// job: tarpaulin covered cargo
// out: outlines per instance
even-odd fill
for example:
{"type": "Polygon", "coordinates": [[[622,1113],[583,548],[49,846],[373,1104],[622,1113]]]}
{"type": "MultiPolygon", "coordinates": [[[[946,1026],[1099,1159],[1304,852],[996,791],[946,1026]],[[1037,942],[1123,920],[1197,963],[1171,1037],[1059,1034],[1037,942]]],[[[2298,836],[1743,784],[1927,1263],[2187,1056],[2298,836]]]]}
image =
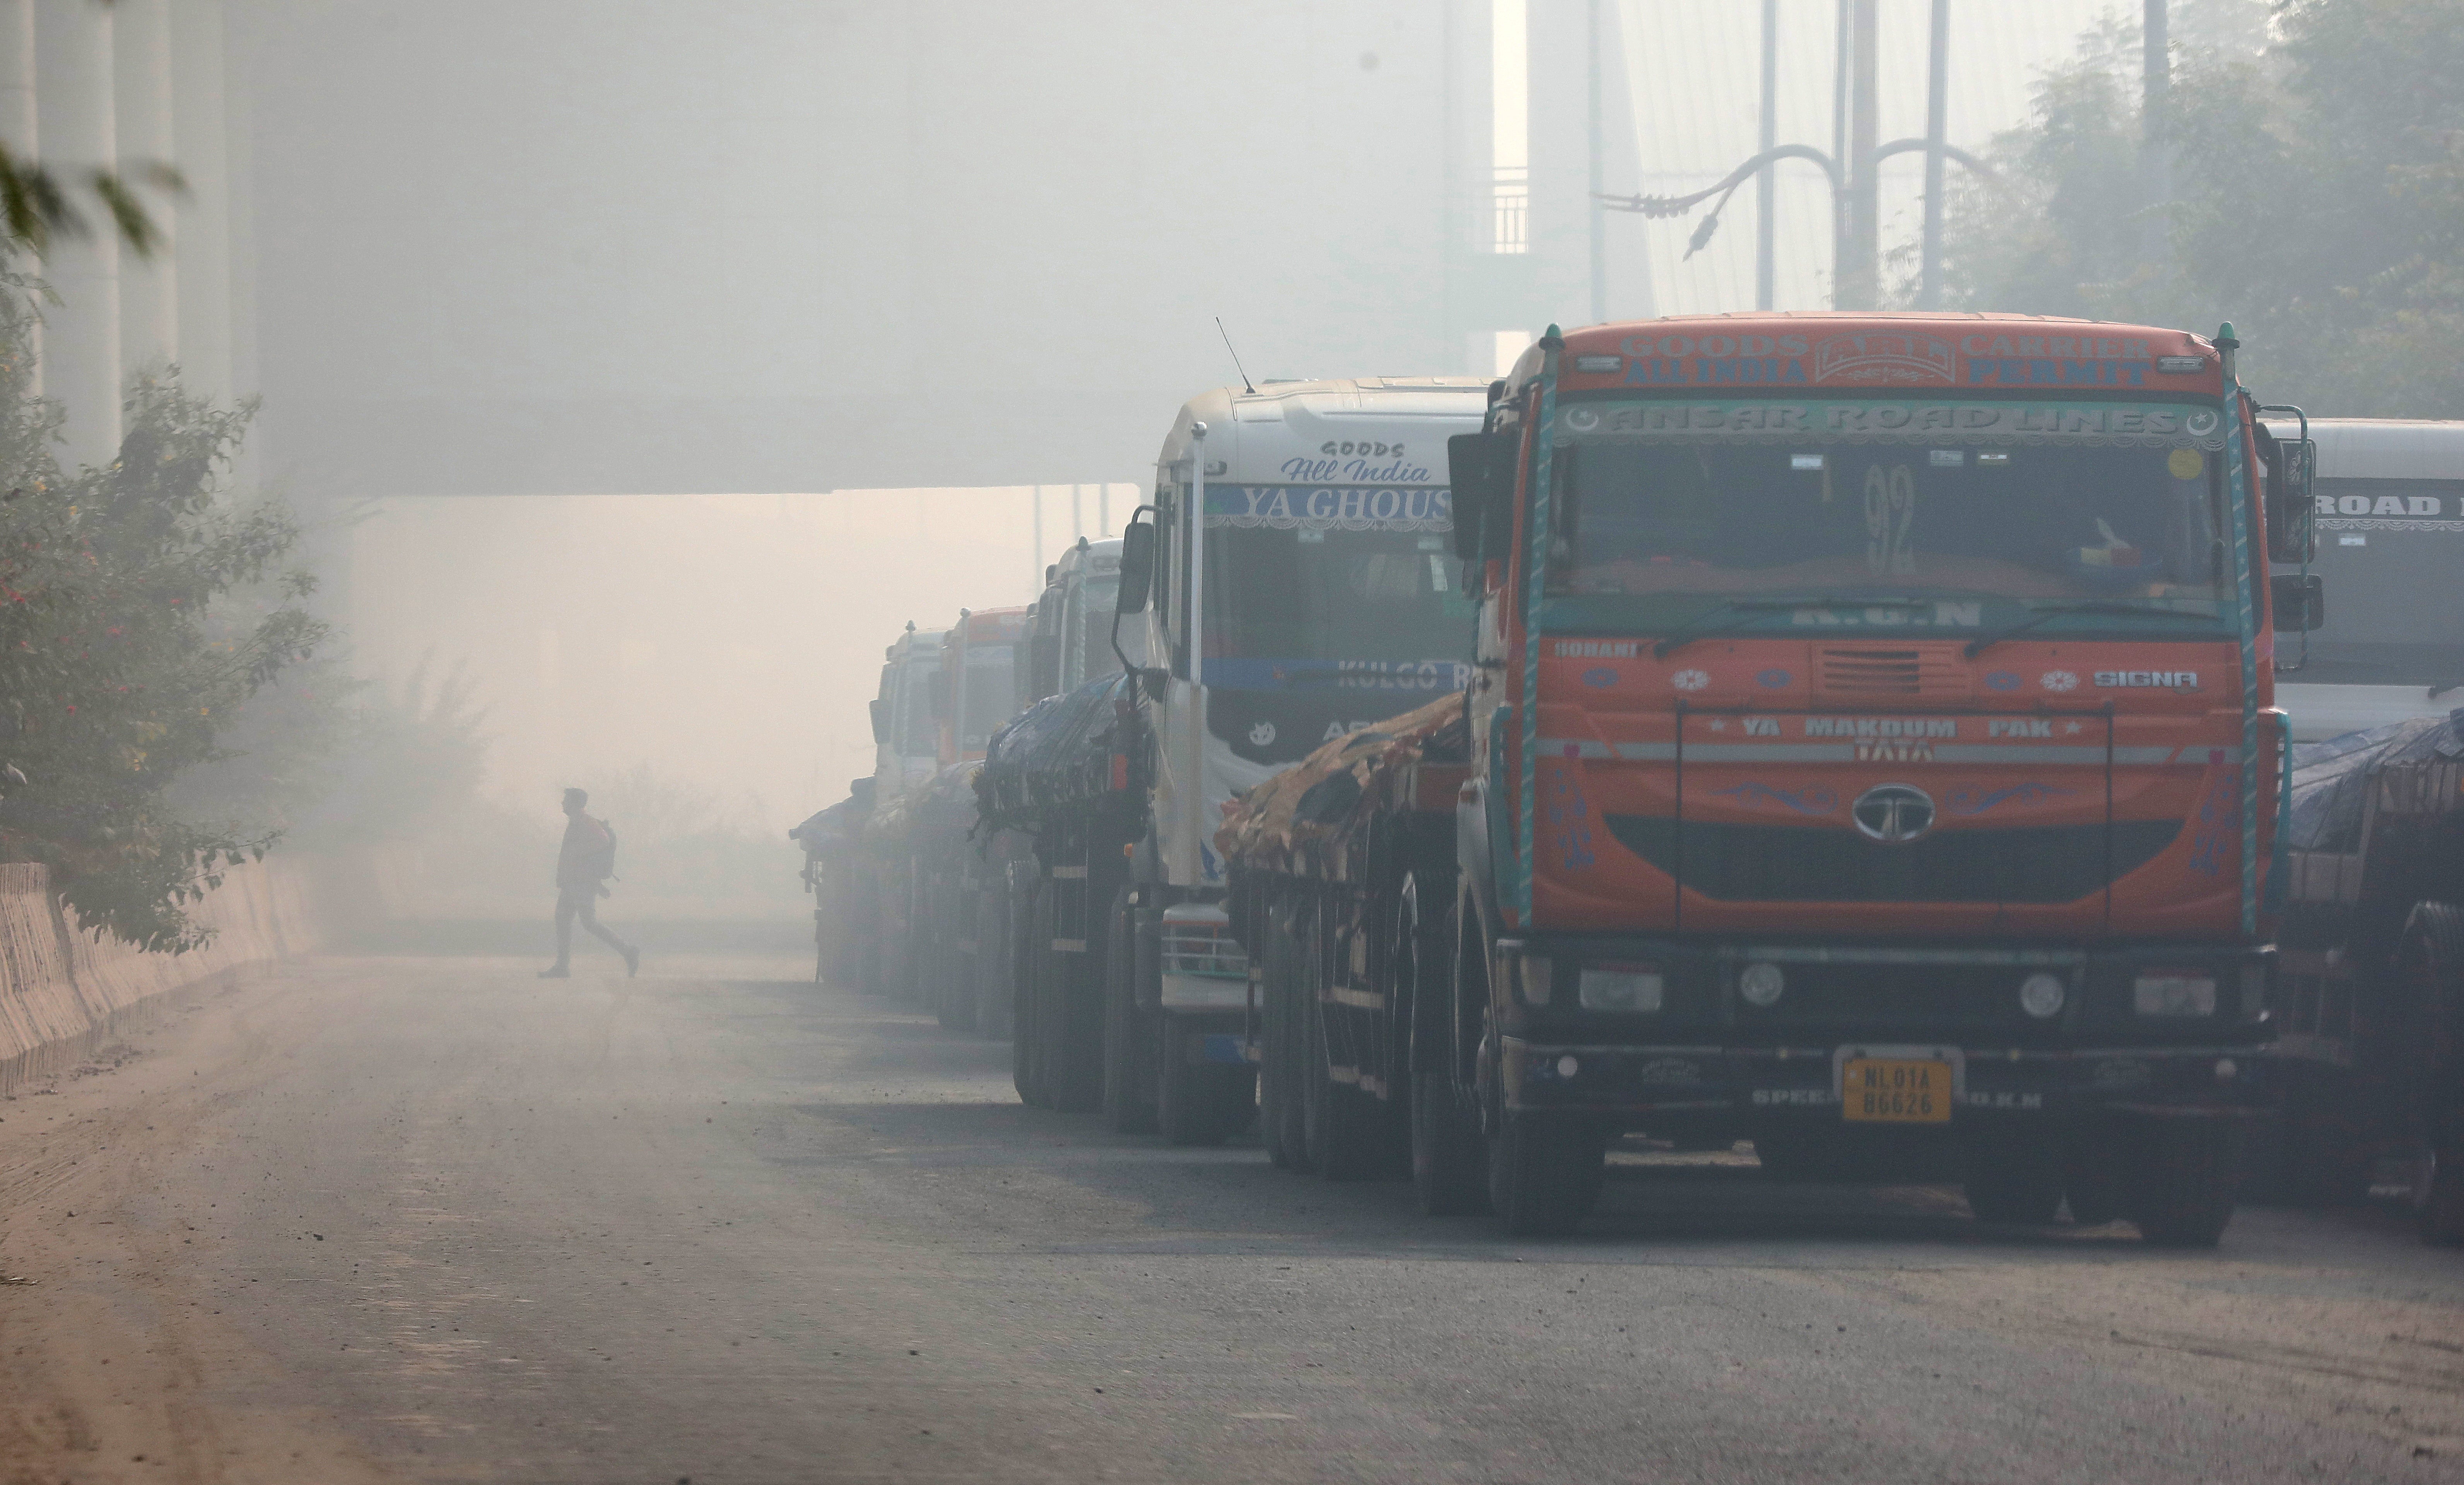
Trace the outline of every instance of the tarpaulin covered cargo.
{"type": "Polygon", "coordinates": [[[1214,841],[1219,851],[1233,866],[1340,880],[1347,877],[1371,818],[1383,808],[1449,809],[1468,748],[1463,693],[1454,692],[1377,726],[1329,741],[1309,755],[1235,800],[1214,841]]]}
{"type": "Polygon", "coordinates": [[[1125,723],[1114,703],[1130,699],[1128,676],[1117,672],[1066,693],[1042,700],[993,734],[974,785],[982,818],[997,828],[1032,828],[1046,813],[1123,792],[1129,782],[1115,775],[1114,756],[1126,753],[1125,723]]]}
{"type": "Polygon", "coordinates": [[[2365,804],[2372,780],[2396,772],[2464,763],[2464,710],[2443,718],[2412,719],[2293,748],[2292,807],[2287,841],[2289,848],[2301,851],[2350,852],[2360,849],[2365,804]]]}

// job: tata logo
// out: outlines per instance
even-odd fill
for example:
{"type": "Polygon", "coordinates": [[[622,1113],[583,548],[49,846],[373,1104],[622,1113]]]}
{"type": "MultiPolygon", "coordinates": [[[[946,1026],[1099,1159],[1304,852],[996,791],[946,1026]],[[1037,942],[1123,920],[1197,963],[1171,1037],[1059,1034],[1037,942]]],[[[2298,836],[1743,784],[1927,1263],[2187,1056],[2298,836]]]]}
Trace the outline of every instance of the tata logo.
{"type": "Polygon", "coordinates": [[[2160,688],[2192,692],[2199,688],[2199,673],[2191,671],[2148,670],[2101,671],[2094,674],[2094,685],[2105,688],[2160,688]]]}
{"type": "Polygon", "coordinates": [[[1885,783],[1863,792],[1852,805],[1852,818],[1859,831],[1869,839],[1884,844],[1903,844],[1912,841],[1928,832],[1935,820],[1935,806],[1929,796],[1913,786],[1885,783]]]}

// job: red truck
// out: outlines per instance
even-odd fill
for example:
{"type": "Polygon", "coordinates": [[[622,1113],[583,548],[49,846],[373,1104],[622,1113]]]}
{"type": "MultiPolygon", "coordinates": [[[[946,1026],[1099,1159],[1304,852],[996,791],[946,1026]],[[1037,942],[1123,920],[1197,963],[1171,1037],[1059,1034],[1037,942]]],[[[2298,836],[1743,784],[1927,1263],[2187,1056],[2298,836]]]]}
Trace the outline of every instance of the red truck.
{"type": "Polygon", "coordinates": [[[1909,1162],[1956,1170],[1979,1217],[2010,1221],[2131,1219],[2156,1244],[2213,1245],[2233,1209],[2238,1127],[2272,1102],[2270,998],[2286,730],[2272,698],[2273,624],[2299,628],[2321,610],[2316,577],[2268,574],[2307,541],[2306,460],[2273,437],[2235,375],[2233,335],[2020,317],[1760,314],[1551,330],[1494,388],[1484,429],[1451,440],[1454,539],[1478,613],[1476,673],[1467,692],[1337,744],[1238,802],[1217,842],[1232,868],[1234,928],[1250,953],[1265,1133],[1277,1160],[1340,1177],[1409,1168],[1427,1211],[1492,1210],[1511,1233],[1565,1233],[1595,1201],[1609,1143],[1637,1130],[1688,1144],[1749,1138],[1777,1174],[1848,1179],[1909,1162]]]}

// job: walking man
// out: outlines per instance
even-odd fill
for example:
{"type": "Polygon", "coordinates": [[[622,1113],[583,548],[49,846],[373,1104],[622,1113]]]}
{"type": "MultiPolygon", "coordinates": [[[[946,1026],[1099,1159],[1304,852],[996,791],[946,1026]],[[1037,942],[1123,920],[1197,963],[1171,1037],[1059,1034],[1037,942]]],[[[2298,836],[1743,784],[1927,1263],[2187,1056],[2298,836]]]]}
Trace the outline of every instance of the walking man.
{"type": "Polygon", "coordinates": [[[539,974],[543,978],[569,978],[572,927],[577,915],[584,928],[613,949],[626,960],[628,977],[638,971],[640,949],[627,945],[596,919],[595,900],[607,892],[604,882],[614,875],[615,836],[608,824],[584,813],[588,796],[581,789],[565,789],[561,806],[568,819],[555,873],[559,894],[555,916],[558,958],[554,966],[539,974]]]}

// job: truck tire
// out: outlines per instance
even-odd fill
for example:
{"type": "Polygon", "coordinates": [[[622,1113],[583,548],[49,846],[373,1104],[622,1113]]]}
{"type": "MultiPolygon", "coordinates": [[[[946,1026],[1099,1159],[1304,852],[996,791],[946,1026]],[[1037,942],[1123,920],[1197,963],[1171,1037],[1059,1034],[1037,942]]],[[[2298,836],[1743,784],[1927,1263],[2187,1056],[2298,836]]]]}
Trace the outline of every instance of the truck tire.
{"type": "Polygon", "coordinates": [[[1411,1103],[1411,1173],[1418,1208],[1426,1216],[1469,1214],[1487,1208],[1485,1153],[1476,1116],[1462,1103],[1443,1070],[1413,1074],[1411,1103]]]}
{"type": "MultiPolygon", "coordinates": [[[[1328,1005],[1318,996],[1314,972],[1304,979],[1306,994],[1297,1001],[1306,1049],[1299,1072],[1305,1128],[1305,1144],[1311,1166],[1326,1179],[1339,1181],[1368,1180],[1380,1174],[1389,1155],[1378,1106],[1353,1081],[1336,1081],[1327,1024],[1328,1005]]],[[[1312,966],[1323,963],[1322,957],[1311,955],[1312,966]]]]}
{"type": "Polygon", "coordinates": [[[1030,890],[1021,979],[1022,997],[1015,1057],[1022,1072],[1021,1095],[1029,1105],[1042,1108],[1056,1108],[1057,1042],[1067,1030],[1060,1004],[1060,956],[1050,949],[1054,896],[1046,884],[1039,880],[1030,890]]]}
{"type": "Polygon", "coordinates": [[[2411,1040],[2416,1055],[2409,1079],[2409,1139],[2412,1147],[2413,1200],[2423,1240],[2441,1247],[2464,1244],[2464,911],[2446,904],[2423,903],[2412,908],[2397,956],[2397,972],[2414,1008],[2418,1032],[2411,1040]]]}
{"type": "Polygon", "coordinates": [[[1562,1236],[1571,1234],[1597,1201],[1604,1175],[1605,1147],[1598,1131],[1578,1121],[1526,1112],[1508,1112],[1487,1143],[1487,1180],[1490,1209],[1507,1234],[1513,1236],[1562,1236]]]}
{"type": "Polygon", "coordinates": [[[1146,1134],[1155,1128],[1157,1090],[1155,1059],[1159,1037],[1153,1015],[1137,1006],[1136,958],[1131,890],[1127,884],[1116,889],[1108,916],[1103,977],[1104,1023],[1103,1115],[1108,1127],[1124,1134],[1146,1134]]]}
{"type": "Polygon", "coordinates": [[[1971,1212],[1979,1221],[2001,1224],[2041,1226],[2055,1222],[2064,1197],[2063,1173],[2057,1147],[2046,1131],[2029,1126],[1987,1125],[1970,1132],[1963,1144],[1963,1188],[1971,1212]]]}
{"type": "Polygon", "coordinates": [[[1047,1040],[1054,1108],[1067,1112],[1093,1112],[1101,1107],[1103,1096],[1103,987],[1089,953],[1056,953],[1055,1000],[1050,1020],[1055,1032],[1047,1040]]]}
{"type": "Polygon", "coordinates": [[[2282,1189],[2291,1206],[2317,1208],[2358,1206],[2366,1200],[2375,1163],[2376,1147],[2368,1133],[2368,1121],[2359,1112],[2365,1093],[2349,1069],[2297,1065],[2291,1069],[2282,1120],[2282,1189]]]}
{"type": "Polygon", "coordinates": [[[974,988],[974,1033],[982,1038],[998,1040],[1010,1037],[1014,993],[1013,989],[1014,958],[1008,909],[1008,893],[1005,872],[989,876],[974,906],[977,976],[974,988]]]}
{"type": "Polygon", "coordinates": [[[1418,873],[1407,876],[1397,895],[1396,948],[1391,959],[1390,1003],[1404,1009],[1397,1023],[1409,1028],[1410,1040],[1397,1063],[1408,1069],[1407,1125],[1402,1143],[1418,1209],[1425,1215],[1458,1215],[1486,1209],[1485,1152],[1476,1113],[1456,1092],[1453,1070],[1451,923],[1429,924],[1423,920],[1418,873]]]}
{"type": "Polygon", "coordinates": [[[1300,1034],[1298,971],[1300,955],[1287,906],[1279,905],[1265,911],[1265,943],[1260,960],[1263,1047],[1258,1081],[1262,1139],[1272,1162],[1283,1168],[1304,1172],[1310,1170],[1300,1091],[1306,1039],[1300,1034]]]}
{"type": "Polygon", "coordinates": [[[1156,1125],[1168,1144],[1178,1147],[1218,1146],[1245,1127],[1255,1109],[1255,1078],[1247,1067],[1190,1061],[1173,1015],[1155,1016],[1161,1027],[1155,1055],[1158,1060],[1156,1125]]]}
{"type": "Polygon", "coordinates": [[[940,1030],[952,1034],[973,1034],[975,1018],[974,989],[976,975],[974,958],[958,942],[963,902],[957,880],[936,878],[929,910],[921,926],[926,947],[930,993],[940,1030]]]}
{"type": "Polygon", "coordinates": [[[2148,1245],[2170,1248],[2211,1248],[2216,1246],[2233,1212],[2239,1173],[2235,1127],[2216,1119],[2181,1117],[2147,1119],[2134,1130],[2123,1214],[2137,1225],[2148,1245]]]}

